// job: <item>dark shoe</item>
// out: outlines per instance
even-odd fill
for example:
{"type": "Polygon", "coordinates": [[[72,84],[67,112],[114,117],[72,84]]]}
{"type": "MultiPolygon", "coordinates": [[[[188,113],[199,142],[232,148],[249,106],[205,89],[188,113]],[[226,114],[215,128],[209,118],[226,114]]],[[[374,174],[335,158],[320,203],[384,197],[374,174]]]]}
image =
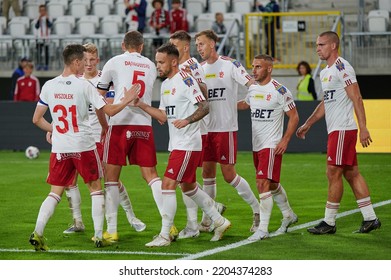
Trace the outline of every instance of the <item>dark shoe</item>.
{"type": "Polygon", "coordinates": [[[336,226],[331,226],[324,221],[322,221],[316,226],[312,228],[308,228],[307,231],[310,233],[319,235],[322,234],[334,234],[336,231],[336,226]]]}
{"type": "Polygon", "coordinates": [[[359,230],[355,231],[355,233],[368,233],[373,230],[380,229],[381,225],[381,223],[379,219],[377,217],[376,219],[368,221],[363,221],[361,226],[359,230]]]}

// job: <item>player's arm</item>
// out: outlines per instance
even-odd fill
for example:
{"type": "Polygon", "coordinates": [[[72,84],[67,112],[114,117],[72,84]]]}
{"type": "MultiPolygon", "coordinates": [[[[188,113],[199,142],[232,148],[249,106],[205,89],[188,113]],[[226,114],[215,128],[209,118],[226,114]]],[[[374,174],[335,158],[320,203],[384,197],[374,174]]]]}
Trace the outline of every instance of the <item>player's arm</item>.
{"type": "Polygon", "coordinates": [[[317,107],[316,107],[314,111],[302,126],[299,127],[296,132],[296,136],[301,139],[305,139],[305,134],[308,132],[312,125],[322,118],[323,118],[325,114],[324,101],[322,100],[317,107]]]}
{"type": "Polygon", "coordinates": [[[250,106],[245,100],[244,98],[243,100],[239,100],[237,103],[237,110],[246,110],[250,108],[250,106]]]}
{"type": "Polygon", "coordinates": [[[204,100],[198,103],[197,104],[198,108],[197,109],[193,114],[189,116],[185,119],[181,119],[175,120],[172,122],[175,127],[179,129],[180,128],[186,127],[189,124],[196,122],[200,120],[204,117],[209,113],[209,105],[208,101],[204,100]]]}
{"type": "Polygon", "coordinates": [[[366,125],[366,117],[365,110],[363,102],[358,83],[354,83],[344,88],[345,89],[347,94],[350,99],[352,100],[354,108],[354,111],[356,115],[359,128],[360,132],[359,131],[360,142],[363,147],[368,147],[372,141],[371,137],[366,125]]]}
{"type": "Polygon", "coordinates": [[[138,107],[144,111],[159,122],[160,124],[164,124],[167,120],[167,116],[165,111],[151,106],[147,104],[139,99],[137,99],[132,105],[136,107],[138,107]]]}
{"type": "Polygon", "coordinates": [[[39,105],[37,105],[32,119],[33,124],[34,124],[43,130],[47,132],[52,132],[52,125],[44,118],[44,114],[45,114],[48,108],[47,106],[39,105]]]}
{"type": "Polygon", "coordinates": [[[292,136],[295,132],[299,122],[299,116],[296,107],[294,107],[294,108],[286,112],[286,116],[287,115],[289,119],[288,121],[287,128],[281,140],[277,145],[275,148],[275,153],[278,154],[283,154],[286,150],[288,146],[290,140],[292,136]]]}
{"type": "Polygon", "coordinates": [[[109,116],[113,116],[122,110],[133,101],[137,99],[141,88],[140,84],[134,84],[131,88],[127,90],[128,89],[124,88],[124,97],[119,104],[106,104],[106,105],[102,107],[103,112],[109,116]]]}

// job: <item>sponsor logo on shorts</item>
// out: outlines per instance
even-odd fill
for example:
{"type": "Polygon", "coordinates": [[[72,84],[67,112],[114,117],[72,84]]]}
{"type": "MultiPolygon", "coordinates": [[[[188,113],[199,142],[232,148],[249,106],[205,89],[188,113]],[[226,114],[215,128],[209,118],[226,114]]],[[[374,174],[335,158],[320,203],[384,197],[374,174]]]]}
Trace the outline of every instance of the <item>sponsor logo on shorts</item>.
{"type": "Polygon", "coordinates": [[[151,132],[145,131],[129,131],[129,129],[126,133],[126,136],[127,140],[128,140],[132,138],[136,138],[140,139],[149,140],[151,132]]]}
{"type": "Polygon", "coordinates": [[[57,161],[59,161],[71,159],[75,159],[80,160],[81,158],[81,153],[57,153],[56,156],[57,161]]]}

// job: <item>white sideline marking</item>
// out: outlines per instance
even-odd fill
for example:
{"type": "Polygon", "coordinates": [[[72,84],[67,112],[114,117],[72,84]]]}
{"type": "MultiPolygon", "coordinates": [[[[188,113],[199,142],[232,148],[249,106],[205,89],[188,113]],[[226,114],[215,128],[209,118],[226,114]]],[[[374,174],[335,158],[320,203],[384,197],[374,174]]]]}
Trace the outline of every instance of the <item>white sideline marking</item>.
{"type": "MultiPolygon", "coordinates": [[[[250,241],[246,239],[241,241],[224,246],[205,251],[198,253],[190,255],[188,255],[182,258],[179,258],[179,260],[193,260],[198,259],[202,257],[208,256],[221,252],[226,251],[246,245],[256,242],[260,242],[258,241],[250,241]]],[[[324,219],[320,219],[314,221],[303,224],[289,228],[288,229],[289,232],[295,231],[315,225],[322,221],[324,219]]],[[[337,219],[343,217],[356,213],[361,211],[358,209],[354,209],[337,214],[337,219]]],[[[391,199],[385,201],[373,204],[374,208],[382,206],[389,204],[391,204],[391,199]]],[[[269,237],[274,237],[278,235],[276,235],[270,234],[269,237]]]]}
{"type": "MultiPolygon", "coordinates": [[[[82,253],[91,254],[97,254],[116,255],[120,255],[124,254],[125,255],[157,255],[168,256],[172,255],[177,256],[185,256],[189,254],[181,253],[168,253],[152,252],[122,251],[110,251],[98,250],[94,251],[90,250],[53,250],[51,249],[47,252],[41,252],[44,253],[57,253],[78,254],[82,253]]],[[[8,249],[0,248],[0,252],[13,252],[18,253],[31,252],[35,253],[35,250],[31,249],[8,249]]]]}

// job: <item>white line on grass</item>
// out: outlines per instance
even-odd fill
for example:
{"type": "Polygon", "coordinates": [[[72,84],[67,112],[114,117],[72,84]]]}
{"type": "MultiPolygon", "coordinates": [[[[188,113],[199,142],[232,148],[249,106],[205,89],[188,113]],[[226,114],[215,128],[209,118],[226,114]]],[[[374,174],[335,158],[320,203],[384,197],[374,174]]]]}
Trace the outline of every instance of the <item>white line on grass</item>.
{"type": "MultiPolygon", "coordinates": [[[[222,247],[218,247],[213,249],[194,254],[180,253],[166,253],[160,252],[126,251],[116,251],[94,250],[96,251],[88,250],[50,250],[46,253],[78,254],[83,253],[87,254],[106,255],[150,255],[173,256],[184,256],[178,260],[193,260],[198,259],[202,257],[209,256],[221,252],[226,251],[259,241],[249,241],[246,239],[241,241],[227,245],[222,247]]],[[[298,230],[312,226],[318,224],[322,219],[317,220],[303,224],[289,228],[288,231],[290,232],[298,230]]],[[[17,253],[36,252],[31,249],[14,249],[0,248],[0,252],[12,252],[17,253]]],[[[359,209],[355,209],[340,213],[336,216],[339,218],[347,216],[356,213],[360,211],[359,209]]],[[[391,199],[385,201],[373,204],[374,208],[386,205],[391,203],[391,199]]],[[[272,234],[268,237],[273,237],[277,235],[272,234]]]]}
{"type": "MultiPolygon", "coordinates": [[[[110,251],[98,250],[94,251],[88,250],[51,250],[51,249],[46,253],[52,253],[73,254],[79,254],[83,253],[88,254],[96,254],[117,255],[155,255],[168,256],[172,255],[177,256],[185,256],[189,254],[181,253],[170,253],[152,252],[130,251],[110,251]]],[[[0,248],[0,252],[13,252],[17,253],[34,252],[35,254],[35,250],[25,249],[10,249],[0,248]]],[[[47,252],[43,252],[41,253],[45,253],[47,252]]]]}
{"type": "MultiPolygon", "coordinates": [[[[250,241],[246,239],[238,242],[227,245],[222,247],[218,247],[213,249],[190,255],[188,255],[182,258],[179,258],[179,260],[193,260],[208,256],[225,251],[227,251],[233,249],[259,241],[250,241]]],[[[303,224],[289,228],[288,229],[289,232],[295,231],[315,225],[322,221],[324,219],[321,219],[314,221],[303,224]]],[[[337,219],[343,217],[356,213],[361,211],[358,209],[354,209],[337,214],[337,219]]],[[[382,206],[389,204],[391,204],[391,199],[389,200],[388,200],[373,204],[374,208],[382,206]]],[[[276,234],[270,234],[269,237],[272,237],[277,236],[276,234]]]]}

